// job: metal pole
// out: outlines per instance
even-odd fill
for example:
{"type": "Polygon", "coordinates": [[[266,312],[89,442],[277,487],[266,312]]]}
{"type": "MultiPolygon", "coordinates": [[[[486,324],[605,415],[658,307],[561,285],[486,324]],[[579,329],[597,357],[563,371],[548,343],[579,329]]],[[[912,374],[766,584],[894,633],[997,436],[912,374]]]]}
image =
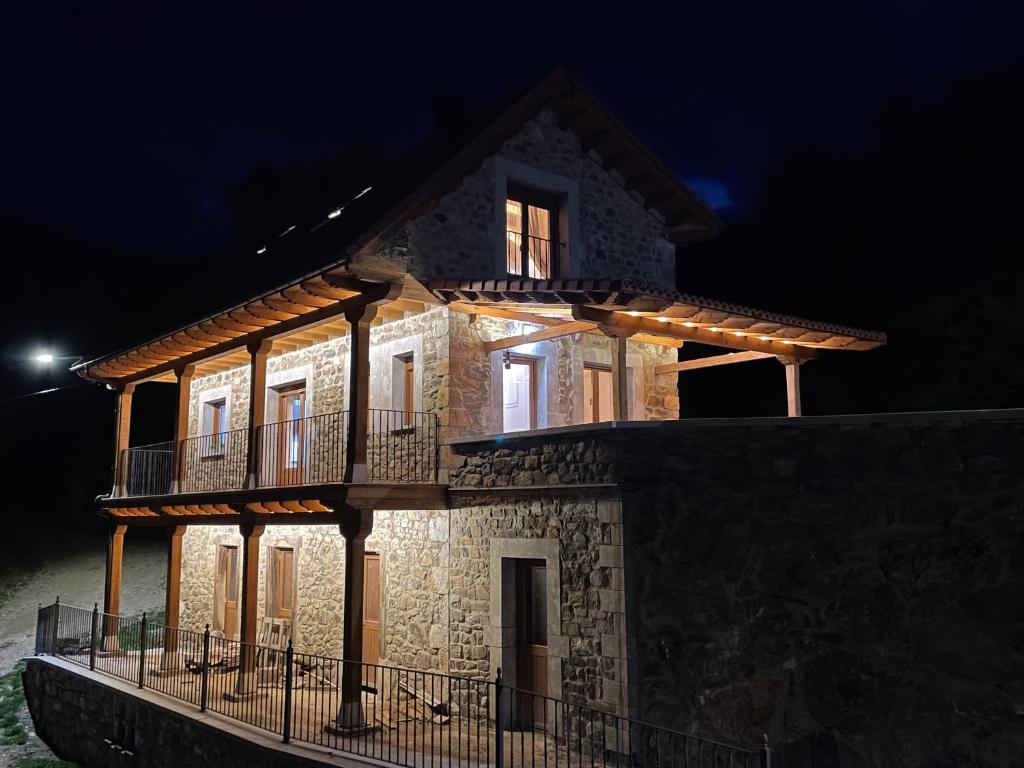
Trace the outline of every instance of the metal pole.
{"type": "Polygon", "coordinates": [[[90,670],[95,670],[96,663],[97,649],[98,614],[98,604],[94,602],[94,608],[92,616],[92,620],[90,642],[90,670]]]}
{"type": "Polygon", "coordinates": [[[51,640],[49,650],[50,654],[56,656],[58,648],[59,629],[60,617],[60,597],[57,596],[53,609],[53,615],[51,621],[51,640]]]}
{"type": "Polygon", "coordinates": [[[207,708],[208,694],[209,659],[210,653],[210,631],[208,623],[205,628],[203,639],[201,676],[200,705],[200,711],[205,712],[207,708]]]}
{"type": "Polygon", "coordinates": [[[759,762],[760,768],[771,768],[771,752],[768,739],[767,734],[763,734],[762,739],[762,745],[759,754],[760,759],[759,762]]]}
{"type": "Polygon", "coordinates": [[[502,691],[503,687],[502,682],[501,668],[499,667],[496,674],[495,683],[495,747],[494,751],[496,768],[503,768],[503,714],[502,691]]]}
{"type": "Polygon", "coordinates": [[[285,656],[285,679],[284,704],[283,743],[289,743],[290,740],[291,730],[292,697],[293,677],[293,659],[294,653],[291,638],[289,641],[285,656]]]}
{"type": "Polygon", "coordinates": [[[140,627],[140,633],[139,644],[140,648],[139,667],[138,688],[142,689],[144,687],[145,677],[147,634],[147,619],[145,611],[142,616],[140,627]]]}

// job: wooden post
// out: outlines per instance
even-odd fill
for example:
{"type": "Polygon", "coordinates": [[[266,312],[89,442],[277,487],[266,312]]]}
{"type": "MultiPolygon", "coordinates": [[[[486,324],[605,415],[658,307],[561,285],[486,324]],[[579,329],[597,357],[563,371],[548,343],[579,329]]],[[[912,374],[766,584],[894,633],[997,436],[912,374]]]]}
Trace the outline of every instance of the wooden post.
{"type": "Polygon", "coordinates": [[[345,541],[344,572],[343,639],[342,658],[344,662],[342,666],[341,701],[337,717],[337,731],[350,734],[365,729],[366,725],[361,701],[362,678],[363,590],[365,555],[365,540],[372,531],[373,521],[373,511],[350,508],[344,511],[343,521],[339,527],[345,541]]]}
{"type": "Polygon", "coordinates": [[[189,411],[191,390],[191,382],[195,369],[195,365],[187,365],[174,370],[177,380],[177,391],[174,436],[174,448],[175,466],[174,479],[172,483],[171,493],[176,493],[182,490],[185,477],[185,462],[182,457],[184,442],[188,436],[189,411]]]}
{"type": "Polygon", "coordinates": [[[165,604],[165,620],[164,648],[161,663],[160,671],[177,670],[180,666],[178,655],[178,634],[180,599],[182,552],[182,540],[188,526],[176,526],[168,530],[167,569],[165,604]]]}
{"type": "Polygon", "coordinates": [[[800,386],[800,366],[803,361],[794,357],[779,356],[778,359],[785,367],[787,391],[787,416],[792,417],[797,417],[802,415],[801,393],[800,386]]]}
{"type": "Polygon", "coordinates": [[[113,525],[109,528],[104,591],[104,612],[103,651],[118,651],[118,620],[121,580],[125,525],[113,525]]]}
{"type": "Polygon", "coordinates": [[[112,496],[116,497],[125,495],[125,487],[127,479],[127,456],[125,452],[129,446],[133,394],[136,384],[130,383],[117,390],[117,395],[114,449],[112,496]]]}
{"type": "Polygon", "coordinates": [[[256,488],[259,457],[259,446],[260,428],[265,423],[266,413],[266,368],[267,358],[274,343],[268,339],[248,346],[250,357],[250,388],[248,422],[247,488],[256,488]]]}
{"type": "Polygon", "coordinates": [[[612,353],[611,357],[613,406],[613,420],[618,421],[627,420],[629,416],[628,411],[628,403],[627,352],[627,336],[614,336],[611,338],[612,344],[612,353]]]}
{"type": "Polygon", "coordinates": [[[264,526],[246,522],[238,526],[243,539],[242,548],[242,594],[240,640],[242,644],[240,651],[240,662],[235,694],[238,696],[256,691],[255,670],[255,644],[257,640],[257,612],[259,561],[259,548],[264,526]]]}
{"type": "Polygon", "coordinates": [[[369,424],[369,392],[370,382],[369,359],[369,337],[371,325],[377,313],[377,305],[361,305],[344,313],[350,325],[349,376],[348,381],[349,404],[348,425],[346,436],[345,473],[342,482],[359,484],[368,482],[367,443],[369,424]]]}

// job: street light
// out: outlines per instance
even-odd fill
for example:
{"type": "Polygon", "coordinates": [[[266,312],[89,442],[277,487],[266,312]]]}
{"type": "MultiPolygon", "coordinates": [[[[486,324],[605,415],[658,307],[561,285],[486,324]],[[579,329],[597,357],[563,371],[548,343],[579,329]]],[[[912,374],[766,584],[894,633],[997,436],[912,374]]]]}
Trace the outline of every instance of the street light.
{"type": "Polygon", "coordinates": [[[71,355],[60,355],[48,350],[41,350],[32,357],[34,361],[41,365],[47,366],[59,361],[71,360],[76,362],[81,360],[81,356],[71,355]]]}
{"type": "Polygon", "coordinates": [[[36,362],[46,365],[52,364],[55,360],[55,356],[51,353],[47,352],[41,352],[35,356],[36,362]]]}

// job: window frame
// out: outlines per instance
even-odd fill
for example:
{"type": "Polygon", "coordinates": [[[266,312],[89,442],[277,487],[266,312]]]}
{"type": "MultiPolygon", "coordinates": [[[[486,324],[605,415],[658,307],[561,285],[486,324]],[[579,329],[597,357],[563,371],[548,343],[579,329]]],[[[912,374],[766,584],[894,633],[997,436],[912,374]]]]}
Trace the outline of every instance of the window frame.
{"type": "Polygon", "coordinates": [[[559,194],[543,191],[511,180],[507,183],[504,199],[504,236],[506,243],[505,269],[508,276],[532,279],[553,279],[559,277],[559,265],[561,258],[561,244],[559,240],[559,226],[561,202],[559,194]],[[547,210],[549,225],[546,238],[548,242],[548,274],[535,278],[530,278],[528,264],[529,240],[531,236],[540,237],[531,233],[529,225],[529,207],[547,210]],[[507,243],[509,235],[507,206],[509,202],[518,203],[521,207],[520,217],[521,223],[519,250],[520,273],[513,272],[510,268],[507,243]]]}
{"type": "MultiPolygon", "coordinates": [[[[526,355],[518,355],[512,352],[507,359],[508,364],[519,364],[529,366],[530,385],[529,390],[529,411],[530,423],[526,431],[538,429],[539,393],[538,374],[538,358],[526,355]]],[[[502,428],[505,432],[504,417],[504,385],[502,382],[502,428]]],[[[503,375],[505,367],[503,362],[503,375]]]]}

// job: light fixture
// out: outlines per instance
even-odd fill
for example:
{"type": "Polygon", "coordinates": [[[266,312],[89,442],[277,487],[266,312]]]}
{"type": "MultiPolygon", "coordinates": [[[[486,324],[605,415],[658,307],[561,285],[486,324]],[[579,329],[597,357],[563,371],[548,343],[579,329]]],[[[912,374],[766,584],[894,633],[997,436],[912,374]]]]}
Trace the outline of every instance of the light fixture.
{"type": "Polygon", "coordinates": [[[693,322],[689,321],[683,323],[684,327],[690,328],[695,327],[697,324],[693,322]]]}
{"type": "Polygon", "coordinates": [[[34,356],[35,361],[41,364],[47,365],[53,363],[55,359],[55,357],[52,353],[48,352],[41,352],[34,356]]]}
{"type": "Polygon", "coordinates": [[[739,331],[733,331],[732,333],[734,336],[741,337],[745,335],[743,332],[739,331]]]}
{"type": "Polygon", "coordinates": [[[342,212],[345,206],[343,206],[334,210],[327,214],[327,219],[334,219],[338,217],[342,212]]]}
{"type": "Polygon", "coordinates": [[[717,327],[715,326],[711,326],[709,330],[716,333],[720,331],[721,330],[717,327]]]}
{"type": "Polygon", "coordinates": [[[260,255],[266,252],[267,248],[264,246],[262,247],[261,247],[256,251],[257,255],[260,255]]]}
{"type": "Polygon", "coordinates": [[[659,322],[664,323],[665,323],[669,322],[669,318],[662,316],[660,316],[655,319],[659,322]]]}
{"type": "Polygon", "coordinates": [[[637,317],[641,314],[637,311],[629,311],[626,313],[630,316],[635,317],[637,317]]]}
{"type": "Polygon", "coordinates": [[[783,342],[782,343],[786,345],[793,345],[794,343],[793,341],[789,340],[783,340],[783,342]]]}
{"type": "Polygon", "coordinates": [[[763,341],[767,341],[771,340],[771,337],[764,335],[763,335],[759,337],[759,340],[763,341]]]}
{"type": "Polygon", "coordinates": [[[504,367],[507,371],[511,369],[511,354],[508,350],[504,350],[502,356],[504,367]]]}

